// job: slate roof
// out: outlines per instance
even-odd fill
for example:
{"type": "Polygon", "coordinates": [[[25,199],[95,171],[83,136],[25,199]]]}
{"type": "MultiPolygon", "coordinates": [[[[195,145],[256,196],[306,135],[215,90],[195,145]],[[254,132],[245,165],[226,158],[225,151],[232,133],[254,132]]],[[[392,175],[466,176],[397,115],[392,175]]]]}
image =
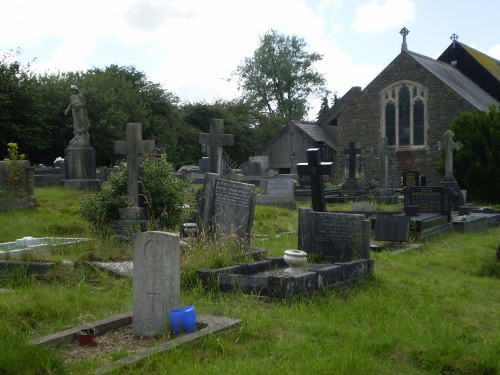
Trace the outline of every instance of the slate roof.
{"type": "Polygon", "coordinates": [[[321,127],[314,123],[308,123],[293,121],[296,126],[309,136],[312,140],[317,141],[323,141],[331,148],[335,150],[336,148],[335,143],[331,140],[329,136],[321,127]]]}
{"type": "Polygon", "coordinates": [[[437,60],[409,51],[406,52],[422,66],[474,106],[479,110],[489,110],[489,106],[494,103],[497,103],[497,100],[481,88],[475,83],[459,71],[457,68],[450,64],[437,60]]]}

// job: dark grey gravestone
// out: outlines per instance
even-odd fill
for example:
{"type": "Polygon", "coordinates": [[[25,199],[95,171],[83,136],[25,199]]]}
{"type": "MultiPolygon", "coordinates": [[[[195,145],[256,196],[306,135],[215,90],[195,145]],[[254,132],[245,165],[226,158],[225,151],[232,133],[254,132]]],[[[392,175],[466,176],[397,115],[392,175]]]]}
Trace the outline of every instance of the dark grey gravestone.
{"type": "Polygon", "coordinates": [[[163,232],[146,232],[134,234],[133,243],[133,331],[136,336],[152,336],[163,333],[170,326],[170,311],[180,308],[180,238],[178,234],[163,232]]]}
{"type": "Polygon", "coordinates": [[[221,119],[211,119],[210,126],[210,133],[199,133],[199,143],[208,148],[209,158],[209,172],[218,174],[221,177],[223,172],[222,163],[223,146],[230,146],[234,145],[234,135],[228,134],[223,134],[224,126],[224,121],[221,119]]]}
{"type": "Polygon", "coordinates": [[[406,171],[402,173],[402,186],[405,187],[420,186],[420,173],[417,171],[406,171]]]}
{"type": "Polygon", "coordinates": [[[250,239],[256,200],[255,185],[220,179],[217,179],[215,185],[213,208],[214,221],[217,231],[230,235],[234,234],[241,238],[250,239]]]}
{"type": "Polygon", "coordinates": [[[210,164],[209,157],[202,157],[202,158],[198,160],[199,169],[199,173],[203,174],[209,172],[210,168],[210,164]]]}
{"type": "Polygon", "coordinates": [[[349,214],[326,212],[316,212],[309,209],[301,208],[299,211],[299,221],[298,244],[299,249],[308,253],[317,253],[322,254],[327,261],[334,262],[348,262],[354,259],[370,259],[370,221],[365,218],[365,215],[355,214],[349,214]]]}
{"type": "Polygon", "coordinates": [[[244,162],[241,169],[241,173],[246,176],[262,176],[262,167],[260,163],[256,162],[244,162]]]}
{"type": "Polygon", "coordinates": [[[410,225],[410,216],[404,215],[377,214],[375,225],[375,240],[380,241],[405,242],[409,241],[410,225]]]}
{"type": "Polygon", "coordinates": [[[297,173],[300,175],[309,175],[311,187],[312,209],[317,212],[326,212],[326,204],[324,192],[323,175],[331,175],[333,171],[333,163],[329,162],[321,162],[321,154],[319,148],[309,148],[307,152],[308,163],[301,163],[297,164],[297,173]]]}
{"type": "Polygon", "coordinates": [[[344,149],[344,154],[348,154],[348,164],[349,176],[345,184],[344,189],[348,191],[353,191],[358,190],[358,187],[356,177],[356,161],[357,155],[361,154],[361,148],[357,147],[356,142],[349,142],[349,147],[344,149]]]}
{"type": "Polygon", "coordinates": [[[404,189],[404,206],[418,206],[419,212],[422,213],[432,213],[446,215],[451,219],[451,192],[449,188],[438,186],[415,186],[404,189]]]}

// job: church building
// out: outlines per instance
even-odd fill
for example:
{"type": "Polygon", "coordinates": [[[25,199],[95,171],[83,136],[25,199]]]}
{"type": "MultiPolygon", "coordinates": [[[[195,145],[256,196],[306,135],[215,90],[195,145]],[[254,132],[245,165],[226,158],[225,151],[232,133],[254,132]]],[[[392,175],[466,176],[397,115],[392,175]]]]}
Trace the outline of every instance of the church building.
{"type": "Polygon", "coordinates": [[[307,148],[323,144],[322,161],[334,161],[335,180],[341,183],[344,172],[345,149],[354,141],[360,150],[366,177],[376,181],[378,177],[378,165],[374,151],[378,146],[380,136],[387,138],[389,161],[388,179],[396,187],[400,186],[402,173],[410,170],[417,171],[426,178],[428,185],[439,185],[442,176],[435,170],[440,158],[438,143],[444,141],[444,134],[449,128],[454,117],[465,111],[488,111],[491,104],[500,104],[500,61],[457,41],[458,37],[453,35],[451,44],[437,60],[408,50],[406,39],[409,31],[404,27],[400,32],[403,37],[401,52],[365,89],[354,87],[314,124],[308,124],[295,121],[289,124],[260,150],[258,155],[269,155],[269,168],[276,168],[283,173],[294,164],[305,161],[307,148]],[[287,159],[281,160],[279,154],[287,159]]]}

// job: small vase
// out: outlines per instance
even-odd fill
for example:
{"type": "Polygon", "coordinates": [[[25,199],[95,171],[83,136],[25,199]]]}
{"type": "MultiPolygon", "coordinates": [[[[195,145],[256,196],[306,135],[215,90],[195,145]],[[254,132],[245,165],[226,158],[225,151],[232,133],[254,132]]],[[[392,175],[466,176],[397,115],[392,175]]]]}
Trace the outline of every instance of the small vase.
{"type": "Polygon", "coordinates": [[[85,329],[78,332],[77,335],[77,339],[81,347],[82,346],[89,345],[91,346],[96,345],[95,338],[97,334],[96,330],[92,328],[88,328],[90,329],[85,329]]]}
{"type": "Polygon", "coordinates": [[[286,250],[284,256],[284,261],[288,264],[289,268],[284,271],[292,274],[303,272],[307,265],[307,253],[303,251],[299,250],[286,250]]]}

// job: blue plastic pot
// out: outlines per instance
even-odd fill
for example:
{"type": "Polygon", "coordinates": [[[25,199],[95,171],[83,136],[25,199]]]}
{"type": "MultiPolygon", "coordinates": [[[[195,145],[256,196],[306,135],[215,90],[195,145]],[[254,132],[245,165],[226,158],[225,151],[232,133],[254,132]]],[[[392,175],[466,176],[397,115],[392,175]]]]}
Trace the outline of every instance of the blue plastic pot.
{"type": "Polygon", "coordinates": [[[196,311],[194,306],[190,305],[183,308],[170,311],[170,324],[172,333],[177,336],[183,331],[187,333],[192,333],[196,331],[196,311]]]}

